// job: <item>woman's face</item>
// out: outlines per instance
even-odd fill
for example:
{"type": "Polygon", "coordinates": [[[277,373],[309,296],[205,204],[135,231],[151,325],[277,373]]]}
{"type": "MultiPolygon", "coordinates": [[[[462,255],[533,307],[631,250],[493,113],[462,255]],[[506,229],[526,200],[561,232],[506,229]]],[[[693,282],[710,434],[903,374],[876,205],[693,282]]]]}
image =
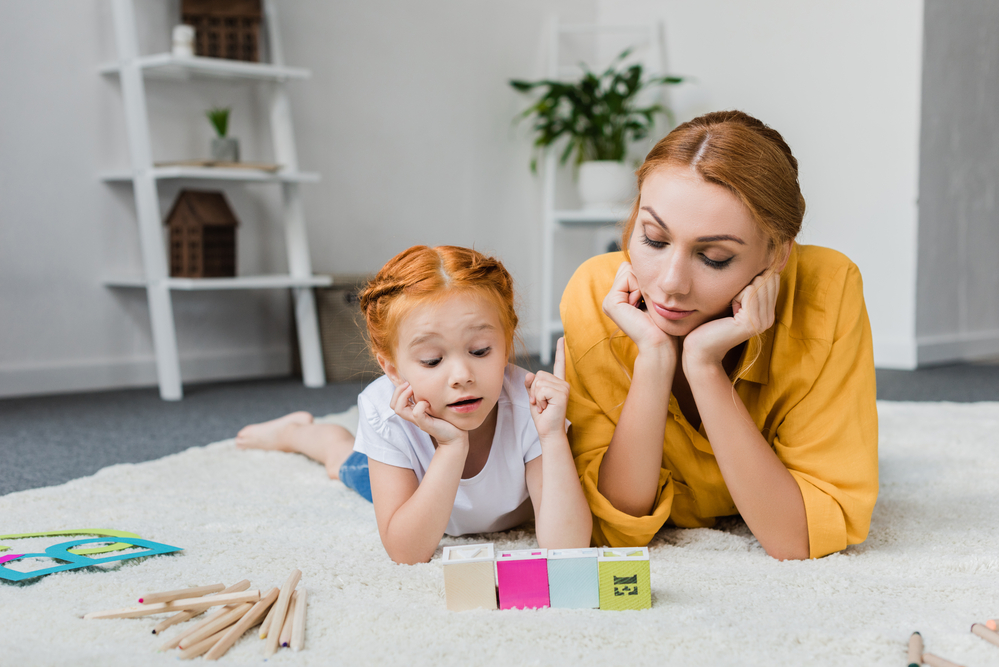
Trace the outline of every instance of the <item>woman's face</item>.
{"type": "Polygon", "coordinates": [[[685,167],[667,167],[651,173],[642,184],[640,195],[640,211],[628,245],[632,267],[651,318],[666,334],[684,336],[703,323],[729,314],[733,298],[768,267],[771,259],[767,241],[748,210],[734,194],[723,186],[707,182],[697,172],[685,167]]]}

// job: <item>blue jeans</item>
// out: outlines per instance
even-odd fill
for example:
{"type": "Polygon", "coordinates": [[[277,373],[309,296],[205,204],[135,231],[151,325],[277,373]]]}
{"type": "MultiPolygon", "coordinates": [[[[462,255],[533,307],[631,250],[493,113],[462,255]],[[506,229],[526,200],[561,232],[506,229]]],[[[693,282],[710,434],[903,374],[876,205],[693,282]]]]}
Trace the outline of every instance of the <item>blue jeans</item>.
{"type": "Polygon", "coordinates": [[[372,497],[369,474],[368,457],[362,453],[355,451],[350,454],[339,470],[339,478],[347,487],[352,489],[368,501],[372,503],[372,497]]]}

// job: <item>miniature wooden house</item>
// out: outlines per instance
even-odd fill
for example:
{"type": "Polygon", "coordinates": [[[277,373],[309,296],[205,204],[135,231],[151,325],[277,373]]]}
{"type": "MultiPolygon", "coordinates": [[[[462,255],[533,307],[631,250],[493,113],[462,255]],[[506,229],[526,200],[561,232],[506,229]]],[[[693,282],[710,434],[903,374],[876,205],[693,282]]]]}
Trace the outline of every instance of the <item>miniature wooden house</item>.
{"type": "Polygon", "coordinates": [[[599,549],[598,563],[600,610],[646,609],[651,607],[650,570],[649,552],[647,547],[611,549],[606,547],[599,549]]]}
{"type": "Polygon", "coordinates": [[[182,22],[195,28],[195,55],[200,56],[257,62],[260,58],[259,47],[262,16],[261,0],[182,0],[182,22]]]}
{"type": "Polygon", "coordinates": [[[594,609],[600,607],[598,573],[598,565],[597,561],[600,550],[595,548],[548,550],[548,573],[550,604],[552,608],[571,608],[594,609]]]}
{"type": "Polygon", "coordinates": [[[166,219],[169,230],[169,250],[170,276],[175,277],[199,278],[218,277],[234,277],[236,273],[236,227],[238,223],[222,192],[213,192],[181,190],[166,219]]]}
{"type": "Polygon", "coordinates": [[[492,543],[465,546],[445,547],[442,558],[444,575],[446,603],[448,610],[460,611],[478,608],[497,609],[494,556],[494,547],[492,543]]]}
{"type": "Polygon", "coordinates": [[[547,562],[547,549],[502,551],[497,555],[496,568],[500,609],[523,608],[521,609],[550,607],[547,562]]]}

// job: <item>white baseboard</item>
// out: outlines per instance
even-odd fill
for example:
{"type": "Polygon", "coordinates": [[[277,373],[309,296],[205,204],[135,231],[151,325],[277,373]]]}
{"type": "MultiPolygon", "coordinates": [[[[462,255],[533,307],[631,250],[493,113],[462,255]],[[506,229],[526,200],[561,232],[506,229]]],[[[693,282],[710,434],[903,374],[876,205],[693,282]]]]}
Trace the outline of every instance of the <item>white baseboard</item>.
{"type": "Polygon", "coordinates": [[[913,370],[917,367],[916,345],[914,340],[910,338],[903,339],[899,338],[888,339],[875,337],[874,342],[874,359],[876,368],[903,370],[913,370]]]}
{"type": "MultiPolygon", "coordinates": [[[[112,359],[0,367],[0,397],[7,397],[77,392],[155,386],[157,382],[155,359],[151,356],[128,359],[112,359]]],[[[285,375],[291,372],[291,349],[286,346],[182,355],[180,361],[182,382],[216,381],[285,375]]]]}
{"type": "Polygon", "coordinates": [[[979,360],[994,357],[999,357],[999,330],[978,332],[964,332],[960,333],[917,337],[917,359],[920,366],[955,362],[979,360]]]}

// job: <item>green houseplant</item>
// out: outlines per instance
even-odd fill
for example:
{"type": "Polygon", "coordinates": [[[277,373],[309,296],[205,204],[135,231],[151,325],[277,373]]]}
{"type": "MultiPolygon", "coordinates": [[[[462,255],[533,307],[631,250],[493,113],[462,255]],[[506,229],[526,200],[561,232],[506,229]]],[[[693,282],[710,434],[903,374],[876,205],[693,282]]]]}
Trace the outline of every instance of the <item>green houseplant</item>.
{"type": "Polygon", "coordinates": [[[213,137],[211,145],[211,154],[213,160],[221,162],[239,162],[239,148],[238,139],[227,136],[229,120],[231,109],[227,107],[216,107],[206,110],[205,114],[215,131],[217,136],[213,137]]]}
{"type": "MultiPolygon", "coordinates": [[[[534,135],[531,169],[536,172],[538,157],[564,138],[566,142],[560,153],[560,163],[565,164],[574,155],[574,164],[581,166],[580,181],[584,180],[583,166],[589,163],[601,163],[600,168],[605,171],[616,169],[620,181],[622,170],[629,189],[633,179],[624,163],[630,143],[648,137],[658,115],[663,114],[672,122],[672,114],[664,105],[657,103],[641,105],[638,98],[641,92],[654,87],[680,83],[685,78],[677,76],[646,76],[642,63],[623,64],[633,50],[627,49],[616,57],[605,71],[599,74],[592,72],[584,63],[582,75],[575,81],[544,80],[536,81],[510,80],[510,85],[520,93],[539,95],[531,105],[518,116],[518,120],[532,118],[534,135]]],[[[592,201],[581,186],[581,195],[586,205],[605,205],[606,201],[592,201]]],[[[599,194],[596,199],[606,199],[607,194],[599,194]]]]}

